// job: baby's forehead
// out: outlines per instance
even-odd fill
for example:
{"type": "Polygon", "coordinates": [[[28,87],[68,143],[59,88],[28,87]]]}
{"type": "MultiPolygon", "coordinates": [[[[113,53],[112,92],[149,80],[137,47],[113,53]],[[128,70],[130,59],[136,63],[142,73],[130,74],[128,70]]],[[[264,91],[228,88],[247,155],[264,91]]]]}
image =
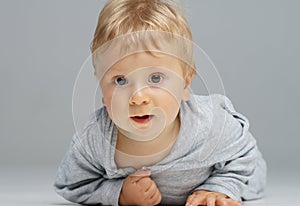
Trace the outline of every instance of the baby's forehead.
{"type": "Polygon", "coordinates": [[[178,66],[180,61],[184,62],[189,65],[193,65],[192,42],[182,38],[174,36],[174,34],[151,32],[135,33],[123,36],[106,43],[93,53],[93,64],[96,70],[97,76],[99,78],[110,69],[119,68],[119,67],[123,69],[129,68],[154,67],[163,67],[172,69],[174,66],[178,66]]]}
{"type": "Polygon", "coordinates": [[[150,67],[155,68],[159,68],[172,69],[180,66],[180,60],[179,60],[175,57],[165,54],[163,54],[155,52],[140,52],[142,53],[137,53],[126,56],[122,58],[113,64],[109,69],[109,70],[116,71],[120,71],[120,72],[124,70],[133,69],[148,68],[150,67]]]}

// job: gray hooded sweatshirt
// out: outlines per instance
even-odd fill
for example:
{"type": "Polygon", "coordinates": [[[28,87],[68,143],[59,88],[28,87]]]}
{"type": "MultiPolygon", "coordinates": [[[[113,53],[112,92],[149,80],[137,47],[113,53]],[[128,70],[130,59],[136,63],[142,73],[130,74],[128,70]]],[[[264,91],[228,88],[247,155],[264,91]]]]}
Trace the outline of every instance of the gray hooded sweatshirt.
{"type": "MultiPolygon", "coordinates": [[[[207,96],[191,95],[190,101],[182,101],[179,112],[181,125],[178,137],[169,155],[154,165],[141,167],[141,170],[151,170],[151,178],[155,181],[162,196],[161,205],[184,205],[189,194],[196,190],[209,190],[222,193],[238,201],[256,199],[262,197],[266,180],[266,165],[258,148],[255,140],[249,131],[249,122],[245,117],[235,111],[229,99],[222,95],[211,95],[207,96]]],[[[57,193],[72,202],[87,204],[118,205],[118,198],[125,178],[137,170],[133,168],[117,168],[114,158],[118,129],[109,117],[107,110],[103,107],[92,114],[84,127],[74,135],[69,149],[59,167],[54,185],[57,193]]]]}

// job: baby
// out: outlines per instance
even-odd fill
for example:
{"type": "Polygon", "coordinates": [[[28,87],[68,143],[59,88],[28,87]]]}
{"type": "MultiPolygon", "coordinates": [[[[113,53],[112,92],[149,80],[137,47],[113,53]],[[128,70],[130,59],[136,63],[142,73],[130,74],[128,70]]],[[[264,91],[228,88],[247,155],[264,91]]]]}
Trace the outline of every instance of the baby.
{"type": "Polygon", "coordinates": [[[190,94],[190,86],[196,70],[194,65],[192,35],[185,19],[174,2],[165,0],[109,0],[101,12],[91,47],[94,68],[102,93],[103,107],[93,113],[83,128],[76,132],[69,149],[60,165],[55,182],[56,192],[71,202],[86,204],[119,205],[177,205],[240,206],[242,200],[250,200],[262,197],[266,179],[266,165],[249,130],[249,122],[244,116],[236,112],[228,98],[218,94],[203,96],[190,94]]]}

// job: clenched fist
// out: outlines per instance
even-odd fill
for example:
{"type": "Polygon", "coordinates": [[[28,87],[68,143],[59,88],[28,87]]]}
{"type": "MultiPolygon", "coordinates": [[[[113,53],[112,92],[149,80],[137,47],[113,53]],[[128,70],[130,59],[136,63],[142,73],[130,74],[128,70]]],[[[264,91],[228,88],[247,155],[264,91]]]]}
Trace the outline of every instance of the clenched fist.
{"type": "Polygon", "coordinates": [[[144,171],[140,170],[129,176],[125,179],[123,184],[119,198],[119,204],[122,205],[154,205],[159,204],[162,198],[161,194],[157,187],[156,183],[150,178],[151,172],[152,171],[144,171]]]}

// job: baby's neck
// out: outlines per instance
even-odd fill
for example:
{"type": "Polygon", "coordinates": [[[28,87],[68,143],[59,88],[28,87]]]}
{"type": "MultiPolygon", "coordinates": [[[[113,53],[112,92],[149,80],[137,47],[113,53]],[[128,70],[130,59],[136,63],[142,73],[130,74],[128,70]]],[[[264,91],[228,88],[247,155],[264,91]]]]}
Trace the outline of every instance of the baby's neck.
{"type": "Polygon", "coordinates": [[[175,142],[177,138],[180,128],[180,120],[177,116],[175,120],[172,124],[165,128],[163,132],[156,138],[152,140],[148,141],[137,141],[129,137],[127,137],[120,132],[118,132],[116,149],[120,151],[129,155],[141,156],[145,156],[155,154],[163,151],[170,148],[175,142]]]}

